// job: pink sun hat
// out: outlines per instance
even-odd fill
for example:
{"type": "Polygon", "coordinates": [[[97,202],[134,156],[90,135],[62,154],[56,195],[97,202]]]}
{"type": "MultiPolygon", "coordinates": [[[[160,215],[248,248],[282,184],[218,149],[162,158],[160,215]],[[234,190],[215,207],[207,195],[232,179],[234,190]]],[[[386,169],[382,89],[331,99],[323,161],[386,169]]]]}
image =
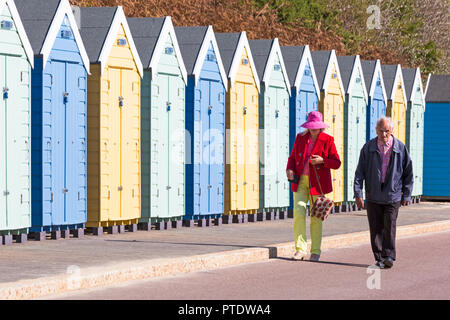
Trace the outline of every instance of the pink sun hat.
{"type": "Polygon", "coordinates": [[[307,129],[319,129],[328,128],[329,126],[325,123],[321,120],[323,120],[321,112],[313,111],[308,114],[307,122],[304,123],[300,126],[307,129]]]}

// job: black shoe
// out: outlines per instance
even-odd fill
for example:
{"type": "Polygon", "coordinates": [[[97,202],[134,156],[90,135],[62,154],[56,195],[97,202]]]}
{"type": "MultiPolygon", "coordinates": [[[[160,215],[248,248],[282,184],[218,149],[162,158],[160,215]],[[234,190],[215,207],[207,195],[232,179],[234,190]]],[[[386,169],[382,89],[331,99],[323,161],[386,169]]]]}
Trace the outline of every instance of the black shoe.
{"type": "Polygon", "coordinates": [[[386,257],[383,262],[386,268],[392,268],[394,263],[393,259],[390,257],[386,257]]]}
{"type": "Polygon", "coordinates": [[[379,267],[380,269],[384,269],[385,267],[385,263],[384,265],[383,261],[377,261],[375,264],[375,266],[379,267]]]}

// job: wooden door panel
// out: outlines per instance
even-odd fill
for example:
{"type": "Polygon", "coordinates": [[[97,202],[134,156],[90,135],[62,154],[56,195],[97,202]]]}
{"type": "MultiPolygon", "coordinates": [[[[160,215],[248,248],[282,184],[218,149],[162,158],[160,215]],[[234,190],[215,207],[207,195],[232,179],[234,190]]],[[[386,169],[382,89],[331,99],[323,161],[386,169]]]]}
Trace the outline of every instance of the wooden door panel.
{"type": "Polygon", "coordinates": [[[109,221],[121,220],[122,205],[120,187],[122,186],[121,155],[122,157],[121,144],[122,129],[121,124],[121,112],[119,98],[121,95],[121,69],[109,68],[109,79],[110,83],[108,99],[109,98],[108,104],[110,121],[109,122],[109,133],[107,145],[107,159],[109,172],[108,173],[109,180],[107,201],[104,202],[108,207],[109,214],[108,219],[109,221]]]}

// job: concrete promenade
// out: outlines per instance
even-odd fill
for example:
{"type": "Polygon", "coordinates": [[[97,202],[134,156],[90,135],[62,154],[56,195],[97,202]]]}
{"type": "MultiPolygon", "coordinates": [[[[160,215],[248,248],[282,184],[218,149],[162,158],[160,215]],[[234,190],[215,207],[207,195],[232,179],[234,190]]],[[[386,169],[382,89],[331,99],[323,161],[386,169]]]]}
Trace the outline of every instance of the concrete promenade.
{"type": "MultiPolygon", "coordinates": [[[[224,224],[220,226],[183,228],[179,229],[127,232],[123,234],[95,236],[87,235],[82,239],[48,240],[41,242],[34,241],[6,246],[0,246],[0,299],[29,299],[81,289],[99,287],[132,280],[147,279],[164,276],[213,269],[252,262],[264,261],[277,257],[289,257],[294,249],[292,238],[292,219],[237,224],[224,224]]],[[[422,202],[400,208],[398,223],[398,238],[433,232],[450,230],[450,203],[440,202],[422,202]]],[[[323,225],[323,249],[343,247],[361,243],[370,243],[366,210],[361,211],[337,213],[331,216],[323,225]]],[[[374,261],[366,261],[370,265],[374,261]]]]}

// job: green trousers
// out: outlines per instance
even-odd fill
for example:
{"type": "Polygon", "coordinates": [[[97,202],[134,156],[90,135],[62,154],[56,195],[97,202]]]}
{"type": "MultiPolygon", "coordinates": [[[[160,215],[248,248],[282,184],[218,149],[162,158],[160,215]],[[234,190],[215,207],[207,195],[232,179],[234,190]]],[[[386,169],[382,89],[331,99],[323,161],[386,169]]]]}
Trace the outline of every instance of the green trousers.
{"type": "MultiPolygon", "coordinates": [[[[307,204],[311,197],[309,193],[309,177],[303,174],[300,179],[299,186],[296,192],[293,193],[293,197],[294,205],[293,209],[294,215],[294,222],[293,226],[295,247],[296,251],[299,251],[303,253],[307,253],[306,215],[307,204]]],[[[322,229],[322,220],[315,217],[310,217],[311,253],[321,255],[322,229]]],[[[317,196],[313,196],[313,201],[316,201],[317,196]]],[[[312,203],[310,203],[310,207],[312,207],[312,203]]]]}

